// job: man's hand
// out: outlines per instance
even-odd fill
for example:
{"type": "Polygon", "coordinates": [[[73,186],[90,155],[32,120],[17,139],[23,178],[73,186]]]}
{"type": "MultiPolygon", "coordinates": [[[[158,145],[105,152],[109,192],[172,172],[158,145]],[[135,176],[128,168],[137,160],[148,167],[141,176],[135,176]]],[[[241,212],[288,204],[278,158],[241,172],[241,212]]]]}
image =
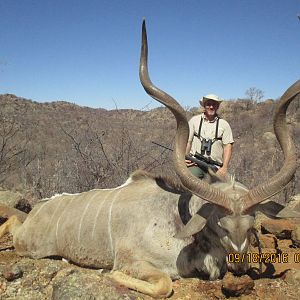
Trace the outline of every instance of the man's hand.
{"type": "Polygon", "coordinates": [[[219,169],[216,173],[217,174],[223,177],[227,176],[228,169],[226,169],[228,168],[224,166],[220,168],[219,169]]]}
{"type": "Polygon", "coordinates": [[[190,160],[187,160],[186,158],[185,162],[188,168],[189,167],[196,165],[195,163],[190,160]]]}

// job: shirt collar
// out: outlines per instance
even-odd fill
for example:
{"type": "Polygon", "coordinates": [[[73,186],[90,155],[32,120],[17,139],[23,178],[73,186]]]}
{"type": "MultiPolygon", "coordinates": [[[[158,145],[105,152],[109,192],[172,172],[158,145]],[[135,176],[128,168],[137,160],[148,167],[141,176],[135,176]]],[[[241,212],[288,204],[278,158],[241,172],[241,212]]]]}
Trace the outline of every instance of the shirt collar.
{"type": "Polygon", "coordinates": [[[211,121],[209,121],[206,117],[205,113],[202,113],[202,117],[204,120],[205,121],[211,123],[213,123],[219,118],[217,114],[214,119],[211,121]]]}

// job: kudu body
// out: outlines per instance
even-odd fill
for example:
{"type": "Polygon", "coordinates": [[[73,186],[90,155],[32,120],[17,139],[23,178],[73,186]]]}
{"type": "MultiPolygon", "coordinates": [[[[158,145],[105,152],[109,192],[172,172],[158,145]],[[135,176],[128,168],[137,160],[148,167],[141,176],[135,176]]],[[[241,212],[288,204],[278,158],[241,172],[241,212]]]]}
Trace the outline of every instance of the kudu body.
{"type": "Polygon", "coordinates": [[[172,278],[197,276],[206,277],[213,280],[224,274],[228,267],[239,274],[247,270],[247,264],[235,264],[228,266],[226,262],[226,255],[231,252],[246,253],[249,242],[249,232],[253,225],[255,211],[259,210],[271,216],[284,217],[299,217],[299,215],[271,201],[264,202],[280,191],[290,181],[296,170],[296,159],[294,145],[285,123],[286,110],[291,101],[300,93],[300,80],[291,86],[281,98],[274,119],[274,129],[285,156],[285,160],[279,173],[265,183],[249,191],[245,186],[232,180],[226,183],[218,182],[211,185],[199,180],[188,171],[184,163],[185,150],[188,137],[188,123],[183,109],[173,98],[153,85],[149,79],[147,63],[147,41],[145,23],[143,23],[142,44],[140,68],[140,78],[146,92],[169,108],[176,118],[177,127],[174,164],[182,184],[176,185],[142,171],[135,171],[123,186],[108,190],[94,190],[74,195],[62,194],[40,202],[30,213],[23,224],[14,213],[0,228],[0,236],[9,231],[13,234],[16,251],[22,255],[38,258],[56,255],[63,257],[83,266],[112,269],[111,277],[128,287],[157,298],[170,296],[172,289],[172,278]]]}

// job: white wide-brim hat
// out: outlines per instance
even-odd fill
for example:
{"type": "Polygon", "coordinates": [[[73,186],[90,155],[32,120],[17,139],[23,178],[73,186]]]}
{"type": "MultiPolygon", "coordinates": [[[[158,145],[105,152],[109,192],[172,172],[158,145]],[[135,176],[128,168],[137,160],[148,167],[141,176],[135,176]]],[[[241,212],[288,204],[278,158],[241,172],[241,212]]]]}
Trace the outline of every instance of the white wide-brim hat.
{"type": "Polygon", "coordinates": [[[207,95],[202,97],[201,101],[200,99],[200,103],[203,107],[204,106],[206,101],[208,100],[212,100],[218,102],[219,104],[224,100],[222,99],[218,96],[214,94],[209,94],[207,95]]]}

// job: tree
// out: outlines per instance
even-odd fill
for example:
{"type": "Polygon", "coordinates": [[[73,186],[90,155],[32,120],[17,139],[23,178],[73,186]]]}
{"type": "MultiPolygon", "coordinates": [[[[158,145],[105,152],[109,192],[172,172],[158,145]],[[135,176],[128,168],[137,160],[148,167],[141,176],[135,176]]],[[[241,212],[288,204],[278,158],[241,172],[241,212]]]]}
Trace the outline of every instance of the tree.
{"type": "Polygon", "coordinates": [[[263,99],[264,95],[264,92],[261,90],[255,87],[249,87],[251,88],[247,89],[245,93],[249,100],[253,101],[254,102],[259,102],[263,99]]]}
{"type": "Polygon", "coordinates": [[[3,111],[0,112],[0,185],[7,188],[16,187],[17,185],[18,178],[22,177],[22,184],[26,184],[26,176],[22,176],[26,173],[26,169],[31,162],[35,160],[35,156],[29,149],[30,138],[22,129],[22,125],[18,122],[17,117],[6,112],[6,108],[2,106],[3,111]]]}

